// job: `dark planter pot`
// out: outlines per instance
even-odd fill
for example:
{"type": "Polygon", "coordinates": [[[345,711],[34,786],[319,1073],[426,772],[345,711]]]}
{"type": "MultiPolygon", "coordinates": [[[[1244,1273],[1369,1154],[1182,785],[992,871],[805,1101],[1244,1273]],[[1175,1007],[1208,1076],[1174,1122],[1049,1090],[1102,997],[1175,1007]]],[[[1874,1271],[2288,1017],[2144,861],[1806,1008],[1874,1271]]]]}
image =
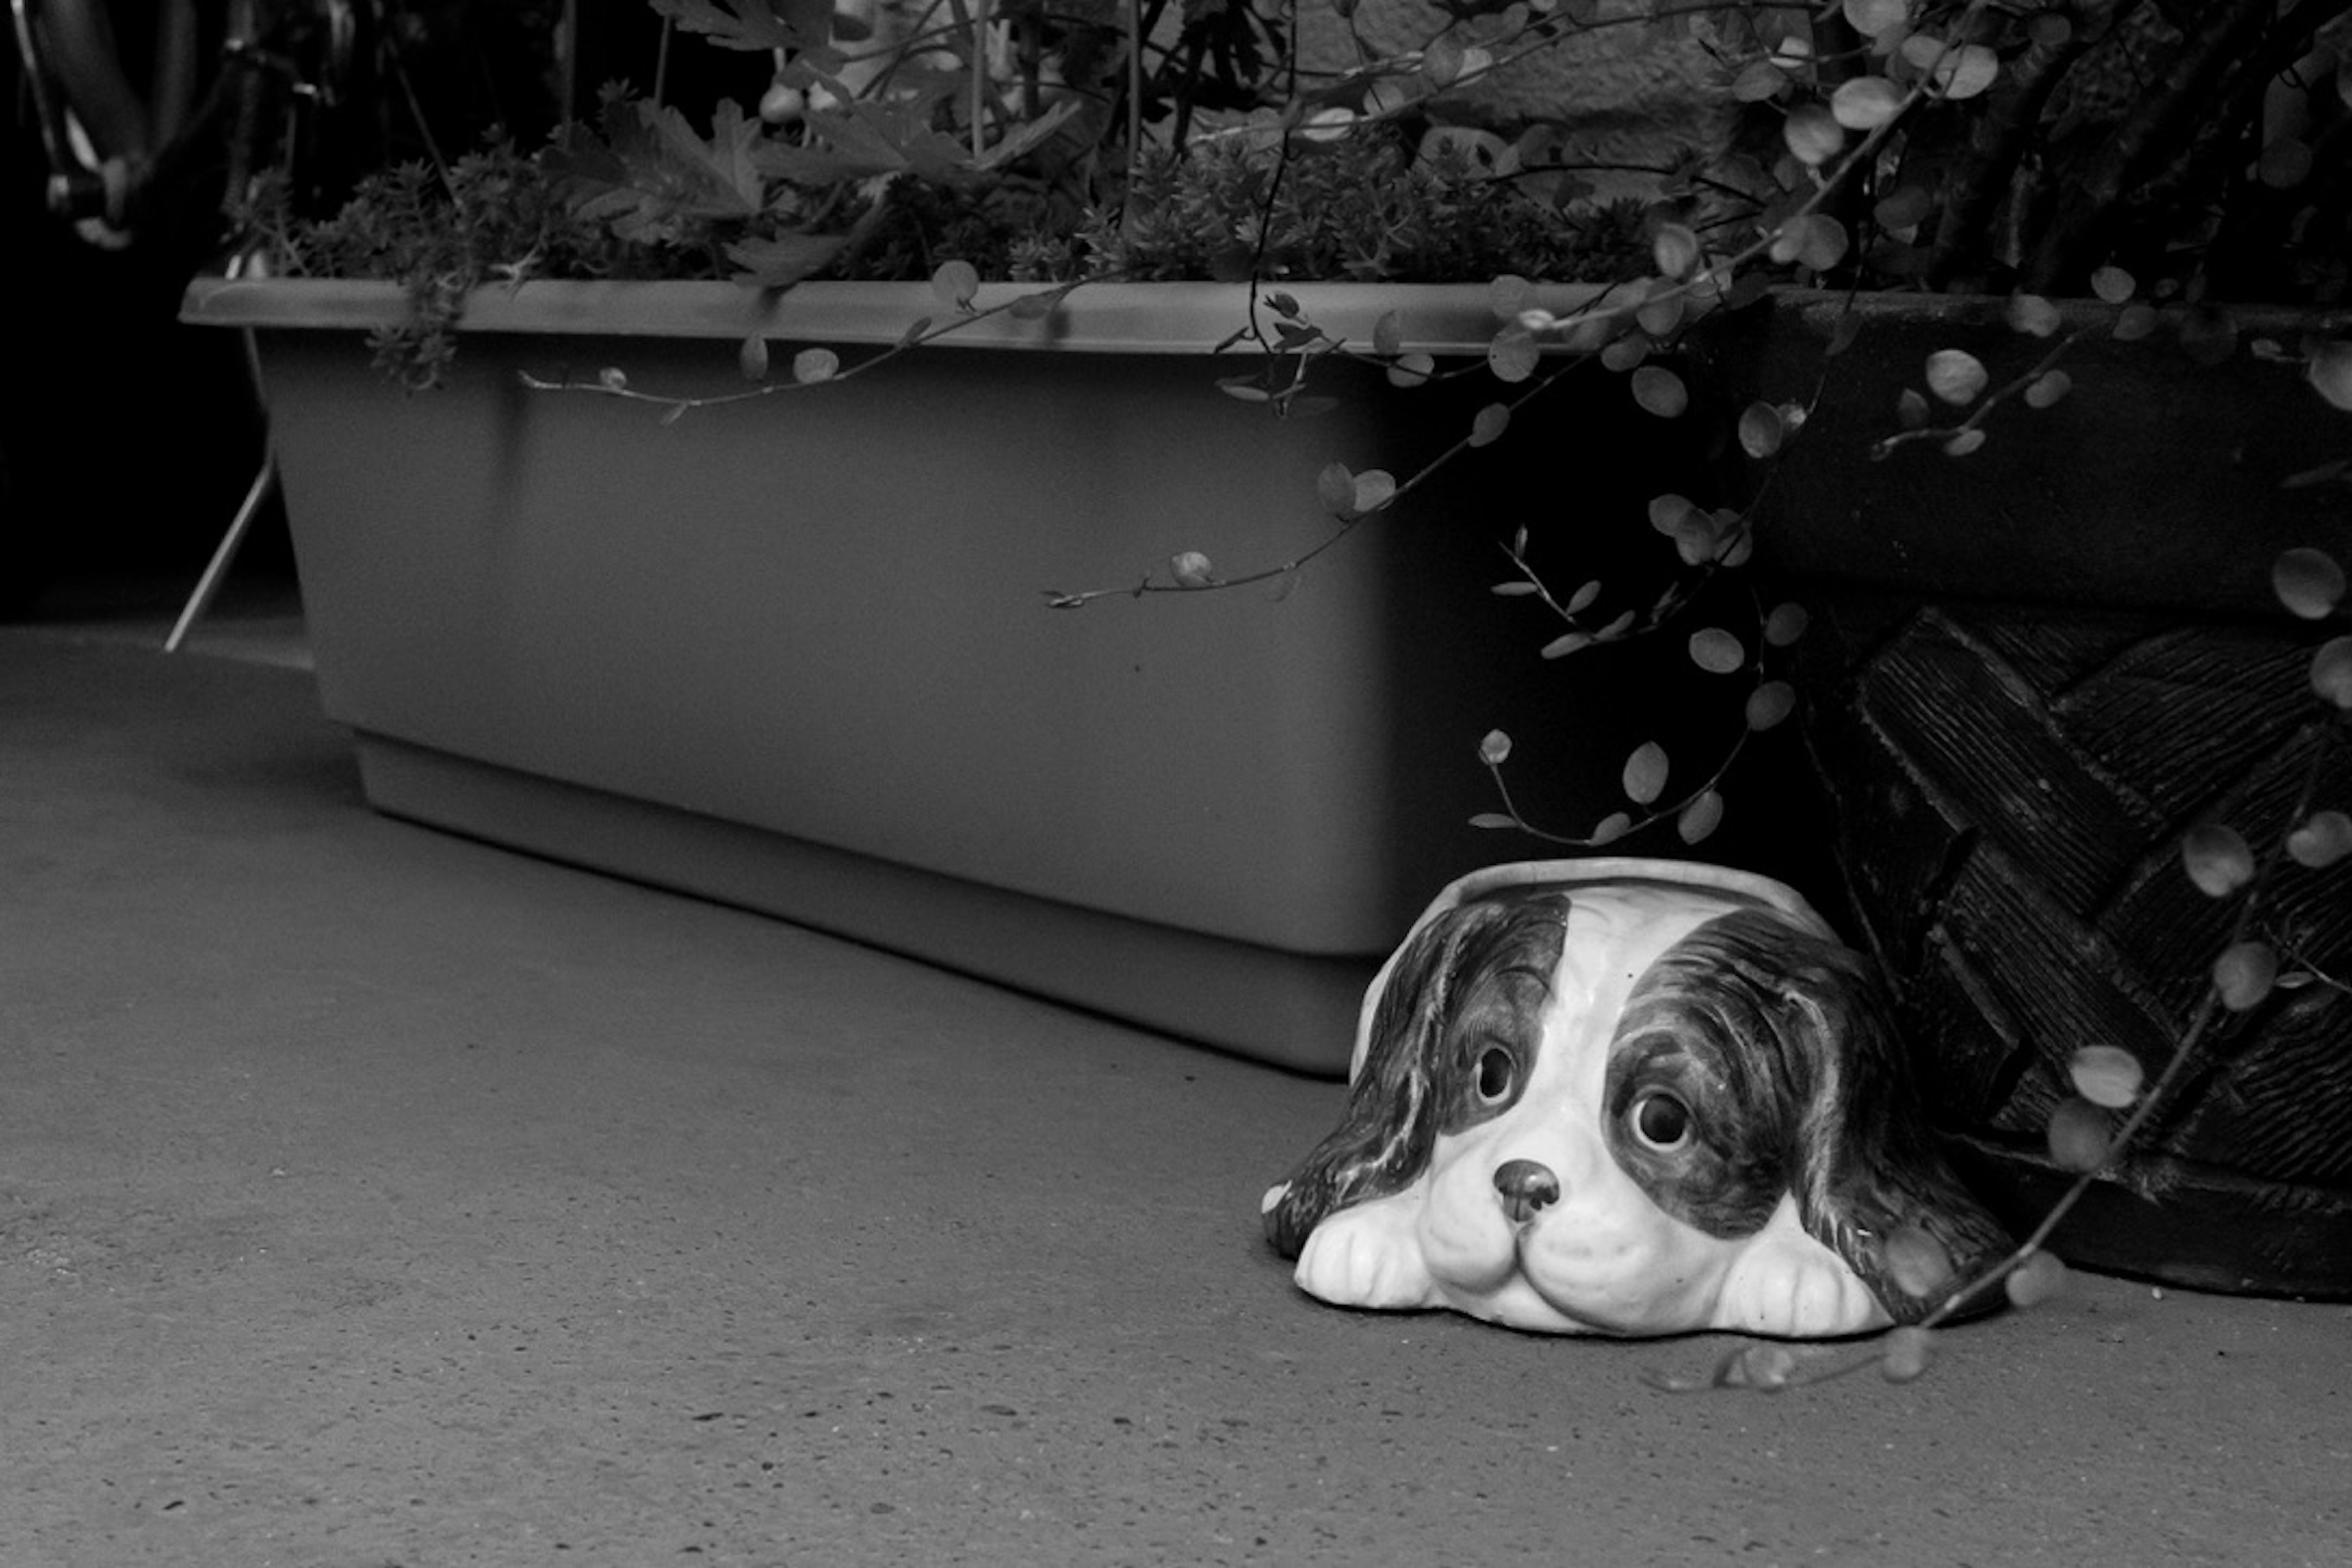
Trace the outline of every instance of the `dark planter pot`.
{"type": "MultiPolygon", "coordinates": [[[[1792,295],[1754,313],[1727,349],[1768,400],[1822,396],[1767,492],[1759,555],[1815,612],[1804,655],[1808,742],[1832,800],[1851,925],[1886,967],[1936,1118],[1969,1179],[2020,1235],[2035,1224],[2070,1179],[2047,1158],[2044,1130],[2081,1046],[2118,1044],[2158,1073],[2203,993],[2233,910],[2194,891],[2180,866],[2183,830],[2212,817],[2274,844],[2315,763],[2319,805],[2352,804],[2352,746],[2305,680],[2315,632],[2280,611],[2268,587],[2271,562],[2295,544],[2352,554],[2340,485],[2283,489],[2282,481],[2343,455],[2352,429],[2285,364],[2265,362],[2251,345],[2342,324],[2287,314],[2244,321],[2241,345],[2220,364],[2193,363],[2170,332],[2128,346],[2097,331],[2068,358],[2074,390],[2052,408],[2000,410],[1986,447],[1958,459],[1926,441],[1871,458],[1931,351],[1961,347],[1980,357],[1999,387],[2048,348],[2001,325],[2000,302],[1865,297],[1861,334],[1835,359],[1822,354],[1842,300],[1792,295]]],[[[2352,1295],[2352,994],[2318,982],[2282,990],[2215,1032],[2194,1073],[2120,1169],[2099,1181],[2053,1241],[2060,1255],[2094,1267],[2203,1288],[2288,1294],[2352,1295]]],[[[2352,977],[2352,877],[2291,867],[2277,885],[2270,933],[2320,974],[2352,977]]],[[[2113,315],[2088,303],[2067,308],[2070,325],[2113,315]]]]}

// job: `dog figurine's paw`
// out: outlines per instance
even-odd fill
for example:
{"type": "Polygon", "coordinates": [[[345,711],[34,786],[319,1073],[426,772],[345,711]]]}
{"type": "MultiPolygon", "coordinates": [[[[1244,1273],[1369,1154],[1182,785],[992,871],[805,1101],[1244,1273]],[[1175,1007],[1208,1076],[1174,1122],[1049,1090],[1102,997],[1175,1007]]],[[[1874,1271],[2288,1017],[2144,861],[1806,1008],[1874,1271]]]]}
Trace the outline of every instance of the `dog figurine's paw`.
{"type": "Polygon", "coordinates": [[[1881,1239],[1904,1227],[1934,1235],[1960,1279],[2006,1250],[2009,1239],[1933,1154],[1884,1014],[1861,963],[1793,892],[1768,879],[1682,862],[1601,859],[1499,867],[1454,884],[1428,910],[1367,993],[1342,1122],[1264,1203],[1265,1232],[1310,1295],[1350,1307],[1448,1307],[1526,1329],[1642,1335],[1720,1329],[1792,1338],[1840,1336],[1923,1318],[1937,1302],[1906,1294],[1888,1273],[1881,1239]]]}
{"type": "Polygon", "coordinates": [[[1370,1203],[1342,1212],[1315,1227],[1299,1255],[1294,1279],[1305,1292],[1333,1305],[1374,1310],[1416,1310],[1443,1304],[1415,1235],[1412,1206],[1393,1201],[1370,1203]]]}

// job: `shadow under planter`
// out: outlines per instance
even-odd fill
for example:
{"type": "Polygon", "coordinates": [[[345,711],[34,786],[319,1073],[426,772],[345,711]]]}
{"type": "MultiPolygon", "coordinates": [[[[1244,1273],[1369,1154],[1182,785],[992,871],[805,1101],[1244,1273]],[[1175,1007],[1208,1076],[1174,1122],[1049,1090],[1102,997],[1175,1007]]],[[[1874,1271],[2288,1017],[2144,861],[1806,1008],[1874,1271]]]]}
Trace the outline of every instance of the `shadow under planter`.
{"type": "MultiPolygon", "coordinates": [[[[2281,483],[2341,454],[2349,429],[2286,365],[2263,363],[2242,346],[2220,363],[2196,363],[2169,340],[2115,343],[2105,306],[2069,307],[2068,324],[2095,327],[2069,360],[2074,390],[2052,408],[1996,414],[1987,447],[1957,459],[1923,442],[1874,461],[1869,452],[1933,350],[1970,350],[2002,384],[2048,348],[2000,324],[2000,301],[1864,300],[1862,331],[1828,369],[1821,402],[1767,499],[1760,552],[1815,610],[1805,648],[1809,745],[1833,797],[1852,923],[1888,972],[1934,1121],[1955,1140],[1957,1163],[2005,1221],[2022,1235],[2073,1179],[2049,1160],[2043,1131],[2082,1046],[2122,1046],[2155,1078],[2171,1057],[2231,932],[2235,907],[2198,893],[2181,870],[2180,837],[2199,821],[2230,821],[2258,845],[2277,842],[2315,769],[2317,805],[2352,803],[2352,744],[2306,684],[2315,631],[2280,612],[2268,586],[2271,561],[2291,545],[2347,550],[2339,490],[2281,483]]],[[[2352,892],[2344,872],[2288,865],[2277,881],[2263,929],[2298,967],[2337,981],[2285,987],[2209,1036],[2196,1068],[2142,1140],[2057,1232],[2053,1247],[2074,1261],[2200,1287],[2294,1294],[2352,1295],[2352,892]]],[[[1810,395],[1839,300],[1785,298],[1748,341],[1767,399],[1810,395]]],[[[2292,345],[2314,319],[2279,317],[2244,327],[2292,345]]]]}
{"type": "MultiPolygon", "coordinates": [[[[534,284],[477,295],[446,389],[410,397],[371,370],[361,332],[402,318],[395,286],[303,280],[199,281],[186,318],[257,332],[325,710],[355,733],[369,799],[383,812],[818,926],[1220,1047],[1317,1072],[1343,1072],[1363,986],[1433,888],[1516,848],[1466,825],[1491,803],[1475,748],[1492,726],[1556,743],[1523,746],[1533,802],[1585,824],[1611,810],[1639,689],[1570,680],[1534,658],[1540,629],[1496,608],[1499,539],[1563,510],[1554,418],[1626,462],[1574,477],[1576,506],[1637,516],[1657,486],[1663,437],[1611,381],[1532,406],[1465,482],[1433,487],[1346,538],[1285,586],[1048,609],[1046,592],[1134,583],[1177,550],[1199,550],[1229,572],[1289,559],[1330,531],[1316,480],[1329,461],[1405,473],[1465,433],[1477,401],[1442,388],[1396,395],[1373,366],[1318,366],[1341,405],[1325,418],[1286,420],[1216,392],[1216,378],[1255,367],[1206,354],[1247,318],[1248,291],[1222,285],[1089,286],[1042,321],[995,315],[868,374],[684,416],[598,395],[528,390],[518,373],[586,381],[616,365],[635,387],[697,395],[742,390],[733,345],[755,330],[776,344],[888,345],[942,308],[923,286],[807,285],[768,299],[722,284],[534,284]]],[[[1360,342],[1394,309],[1407,346],[1476,355],[1494,328],[1484,289],[1297,290],[1318,324],[1360,342]]]]}

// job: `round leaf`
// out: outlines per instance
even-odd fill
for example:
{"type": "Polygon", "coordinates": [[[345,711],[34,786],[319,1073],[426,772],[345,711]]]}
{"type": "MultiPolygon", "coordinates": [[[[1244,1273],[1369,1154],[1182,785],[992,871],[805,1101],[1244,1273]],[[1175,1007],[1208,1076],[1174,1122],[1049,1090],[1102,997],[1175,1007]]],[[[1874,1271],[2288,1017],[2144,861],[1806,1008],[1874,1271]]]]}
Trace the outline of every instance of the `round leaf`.
{"type": "Polygon", "coordinates": [[[1773,608],[1767,616],[1763,634],[1767,645],[1776,647],[1790,647],[1801,638],[1810,625],[1809,614],[1803,606],[1794,602],[1784,602],[1773,608]]]}
{"type": "Polygon", "coordinates": [[[1682,280],[1696,269],[1703,254],[1701,243],[1696,232],[1686,225],[1670,222],[1662,224],[1653,238],[1653,260],[1658,273],[1668,279],[1682,280]]]}
{"type": "Polygon", "coordinates": [[[1982,448],[1989,440],[1989,433],[1981,427],[1970,427],[1955,431],[1942,445],[1941,449],[1946,456],[1952,458],[1964,458],[1982,448]]]}
{"type": "Polygon", "coordinates": [[[2046,338],[2054,334],[2063,324],[2063,318],[2056,306],[2044,297],[2034,294],[2020,294],[2010,300],[2006,312],[2008,324],[2014,330],[2037,338],[2046,338]]]}
{"type": "Polygon", "coordinates": [[[2051,1254],[2036,1251],[2006,1278],[2005,1291],[2013,1306],[2027,1309],[2053,1299],[2063,1289],[2067,1271],[2062,1261],[2051,1254]]]}
{"type": "Polygon", "coordinates": [[[2332,614],[2347,594],[2347,577],[2343,567],[2327,552],[2305,546],[2285,551],[2273,562],[2273,584],[2278,599],[2293,614],[2304,619],[2321,620],[2332,614]]]}
{"type": "Polygon", "coordinates": [[[2237,830],[2221,823],[2198,826],[2184,836],[2182,843],[2183,866],[2191,882],[2200,892],[2216,899],[2230,896],[2252,880],[2256,868],[2251,847],[2237,830]]]}
{"type": "Polygon", "coordinates": [[[1486,357],[1489,370],[1498,379],[1509,384],[1524,381],[1533,374],[1539,362],[1540,351],[1532,334],[1516,325],[1503,329],[1489,343],[1486,357]]]}
{"type": "Polygon", "coordinates": [[[2310,683],[2315,693],[2340,710],[2352,711],[2352,637],[2341,637],[2329,640],[2315,651],[2310,668],[2310,683]]]}
{"type": "Polygon", "coordinates": [[[745,380],[763,383],[769,375],[770,359],[768,346],[763,337],[755,332],[746,336],[739,349],[739,368],[745,380]]]}
{"type": "Polygon", "coordinates": [[[1633,371],[1631,384],[1635,403],[1647,412],[1663,418],[1677,417],[1687,409],[1689,395],[1681,378],[1673,372],[1662,366],[1644,364],[1633,371]]]}
{"type": "Polygon", "coordinates": [[[2112,1110],[2127,1108],[2139,1095],[2144,1080],[2144,1069],[2137,1058],[2120,1047],[2100,1045],[2083,1047],[2074,1053],[2069,1063],[2070,1077],[2078,1094],[2094,1105],[2112,1110]]]}
{"type": "Polygon", "coordinates": [[[1867,76],[1851,79],[1841,84],[1832,98],[1831,110],[1834,121],[1846,130],[1863,132],[1873,131],[1894,118],[1903,108],[1905,97],[1903,90],[1883,77],[1867,76]]]}
{"type": "Polygon", "coordinates": [[[1683,810],[1676,820],[1676,832],[1685,844],[1695,846],[1710,837],[1720,825],[1724,811],[1724,803],[1721,795],[1712,789],[1696,795],[1683,810]]]}
{"type": "Polygon", "coordinates": [[[795,382],[802,384],[813,384],[831,380],[839,369],[838,356],[832,349],[813,346],[795,354],[793,363],[793,374],[795,382]]]}
{"type": "Polygon", "coordinates": [[[2084,1098],[2069,1098],[2055,1107],[2047,1128],[2048,1147],[2053,1159],[2061,1168],[2080,1173],[2100,1170],[2107,1162],[2111,1149],[2112,1128],[2108,1113],[2084,1098]]]}
{"type": "Polygon", "coordinates": [[[1945,349],[1933,352],[1927,360],[1926,373],[1928,390],[1944,402],[1959,407],[1974,401],[1985,390],[1990,379],[1985,366],[1974,355],[1958,349],[1945,349]]]}
{"type": "Polygon", "coordinates": [[[1783,125],[1783,139],[1790,153],[1808,167],[1817,167],[1833,159],[1844,145],[1845,131],[1827,106],[1808,102],[1791,110],[1783,125]]]}
{"type": "Polygon", "coordinates": [[[2339,410],[2352,411],[2352,339],[2338,339],[2320,342],[2312,349],[2307,373],[2311,384],[2327,402],[2339,410]]]}
{"type": "Polygon", "coordinates": [[[1883,1262],[1899,1289],[1915,1300],[1927,1299],[1949,1284],[1957,1271],[1947,1248],[1930,1233],[1916,1224],[1906,1223],[1897,1226],[1886,1237],[1883,1250],[1883,1262]]]}
{"type": "Polygon", "coordinates": [[[1481,761],[1490,767],[1499,766],[1508,758],[1512,744],[1510,737],[1501,730],[1492,730],[1483,738],[1479,746],[1481,761]]]}
{"type": "Polygon", "coordinates": [[[1796,698],[1793,687],[1786,681],[1776,680],[1760,683],[1750,695],[1745,708],[1745,721],[1750,731],[1759,732],[1770,730],[1785,721],[1794,710],[1796,698]]]}
{"type": "Polygon", "coordinates": [[[1427,353],[1416,351],[1401,354],[1387,367],[1386,377],[1390,384],[1400,388],[1417,387],[1426,384],[1433,375],[1435,365],[1434,358],[1427,353]]]}
{"type": "Polygon", "coordinates": [[[1933,1331],[1915,1325],[1906,1325],[1891,1331],[1886,1337],[1880,1365],[1883,1376],[1890,1383],[1902,1384],[1913,1381],[1923,1375],[1927,1367],[1933,1350],[1933,1331]]]}
{"type": "Polygon", "coordinates": [[[1472,447],[1480,447],[1491,444],[1504,434],[1509,424],[1510,411],[1507,405],[1497,403],[1483,406],[1474,417],[1468,443],[1472,447]]]}
{"type": "Polygon", "coordinates": [[[2211,978],[2223,1006],[2234,1012],[2243,1012],[2258,1005],[2272,993],[2277,975],[2277,953],[2270,944],[2254,939],[2233,943],[2214,963],[2211,978]]]}
{"type": "Polygon", "coordinates": [[[2051,406],[2064,397],[2072,389],[2072,378],[2064,369],[2053,368],[2035,379],[2025,390],[2024,400],[2030,407],[2040,409],[2051,406]]]}
{"type": "Polygon", "coordinates": [[[2327,868],[2352,855],[2352,816],[2340,810],[2329,809],[2316,813],[2289,834],[2285,845],[2288,855],[2299,864],[2315,869],[2327,868]]]}
{"type": "Polygon", "coordinates": [[[1745,647],[1738,637],[1720,627],[1709,626],[1692,635],[1688,646],[1689,658],[1699,668],[1712,674],[1730,674],[1743,668],[1748,660],[1745,647]]]}
{"type": "Polygon", "coordinates": [[[1629,757],[1622,771],[1622,787],[1628,798],[1637,805],[1647,805],[1656,801],[1664,790],[1670,770],[1669,759],[1663,747],[1653,742],[1642,743],[1629,757]]]}
{"type": "Polygon", "coordinates": [[[1842,8],[1845,20],[1857,33],[1866,37],[1874,37],[1908,22],[1910,15],[1910,0],[1843,0],[1842,8]]]}
{"type": "Polygon", "coordinates": [[[1567,633],[1554,638],[1539,649],[1539,658],[1549,660],[1567,657],[1592,644],[1596,639],[1593,635],[1580,631],[1567,633]]]}
{"type": "Polygon", "coordinates": [[[932,294],[942,303],[958,310],[970,309],[980,284],[978,270],[970,261],[954,259],[941,264],[934,272],[930,280],[932,294]]]}
{"type": "Polygon", "coordinates": [[[1785,435],[1785,428],[1780,411],[1772,405],[1759,401],[1751,404],[1741,415],[1738,426],[1738,438],[1742,448],[1750,458],[1759,459],[1769,458],[1780,450],[1785,435]]]}
{"type": "Polygon", "coordinates": [[[1184,551],[1171,555],[1168,563],[1171,575],[1181,585],[1190,588],[1201,588],[1213,585],[1216,581],[1211,561],[1205,554],[1196,551],[1184,551]]]}
{"type": "Polygon", "coordinates": [[[2121,305],[2130,300],[2137,289],[2137,282],[2132,274],[2123,268],[2110,265],[2097,268],[2091,274],[2090,284],[2095,296],[2108,304],[2121,305]]]}
{"type": "Polygon", "coordinates": [[[1878,202],[1873,210],[1874,220],[1883,228],[1892,231],[1909,229],[1926,221],[1935,211],[1936,202],[1933,194],[1924,185],[1914,183],[1904,184],[1878,202]]]}
{"type": "Polygon", "coordinates": [[[1370,469],[1354,476],[1351,489],[1351,510],[1357,514],[1367,514],[1384,508],[1396,493],[1397,484],[1391,474],[1382,469],[1370,469]]]}

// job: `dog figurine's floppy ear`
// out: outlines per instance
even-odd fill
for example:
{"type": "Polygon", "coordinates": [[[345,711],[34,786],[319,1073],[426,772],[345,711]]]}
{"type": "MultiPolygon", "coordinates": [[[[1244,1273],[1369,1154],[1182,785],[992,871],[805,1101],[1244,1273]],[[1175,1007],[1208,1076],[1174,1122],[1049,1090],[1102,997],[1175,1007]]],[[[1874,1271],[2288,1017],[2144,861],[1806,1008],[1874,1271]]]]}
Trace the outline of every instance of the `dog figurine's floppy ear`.
{"type": "Polygon", "coordinates": [[[1402,1192],[1424,1171],[1463,1068],[1453,1035],[1464,1016],[1469,991],[1489,977],[1507,989],[1514,977],[1548,984],[1567,934],[1562,906],[1489,900],[1442,911],[1420,925],[1374,984],[1368,1033],[1360,1047],[1341,1122],[1269,1196],[1263,1215],[1267,1237],[1284,1257],[1297,1257],[1317,1225],[1338,1209],[1402,1192]]]}
{"type": "Polygon", "coordinates": [[[1862,963],[1791,891],[1767,879],[1687,863],[1598,859],[1495,868],[1450,887],[1423,916],[1367,994],[1342,1121],[1264,1201],[1265,1232],[1310,1295],[1356,1308],[1447,1307],[1534,1331],[1634,1334],[1727,1329],[1798,1337],[1844,1334],[1921,1319],[1953,1285],[2006,1249],[2007,1238],[1933,1152],[1884,1009],[1862,963]]]}

